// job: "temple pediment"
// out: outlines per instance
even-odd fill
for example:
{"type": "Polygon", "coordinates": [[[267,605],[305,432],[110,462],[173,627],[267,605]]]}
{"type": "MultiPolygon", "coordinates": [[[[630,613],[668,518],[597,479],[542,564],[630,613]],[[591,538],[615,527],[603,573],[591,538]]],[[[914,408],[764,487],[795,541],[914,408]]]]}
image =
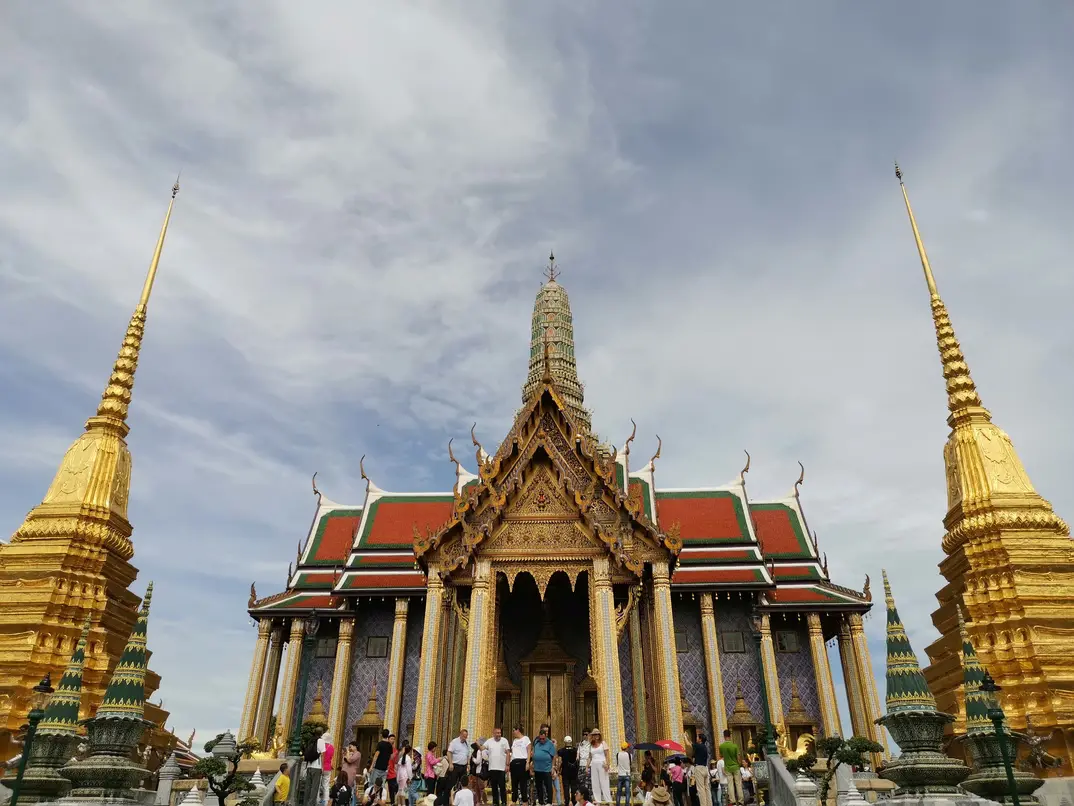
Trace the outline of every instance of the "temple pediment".
{"type": "Polygon", "coordinates": [[[577,426],[549,376],[543,386],[516,417],[515,423],[494,456],[487,455],[472,432],[479,470],[479,482],[456,492],[453,517],[439,532],[415,539],[415,555],[423,565],[435,564],[448,573],[467,567],[475,556],[520,560],[531,557],[548,563],[610,555],[616,568],[640,578],[645,562],[659,559],[672,560],[682,544],[675,535],[664,535],[629,507],[625,491],[617,481],[615,455],[602,451],[588,431],[577,426]]]}

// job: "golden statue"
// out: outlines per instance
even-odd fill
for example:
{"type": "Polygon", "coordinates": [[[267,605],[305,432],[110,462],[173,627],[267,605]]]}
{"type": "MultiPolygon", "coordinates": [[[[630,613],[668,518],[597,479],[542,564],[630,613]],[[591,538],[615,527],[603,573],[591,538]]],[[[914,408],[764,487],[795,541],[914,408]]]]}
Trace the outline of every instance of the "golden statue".
{"type": "Polygon", "coordinates": [[[286,743],[283,736],[283,728],[281,724],[277,724],[276,729],[266,749],[251,753],[250,758],[257,759],[271,760],[281,758],[286,748],[286,743]]]}
{"type": "Polygon", "coordinates": [[[808,733],[803,733],[798,737],[795,750],[789,752],[786,757],[794,759],[800,758],[814,751],[815,743],[814,737],[808,733]]]}

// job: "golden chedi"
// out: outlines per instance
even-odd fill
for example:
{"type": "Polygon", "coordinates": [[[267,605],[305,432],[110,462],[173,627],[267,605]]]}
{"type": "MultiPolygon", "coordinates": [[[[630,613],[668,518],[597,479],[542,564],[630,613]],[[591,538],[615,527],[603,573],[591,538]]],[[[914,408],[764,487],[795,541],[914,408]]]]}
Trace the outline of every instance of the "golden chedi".
{"type": "Polygon", "coordinates": [[[939,604],[931,619],[942,637],[926,648],[931,663],[923,672],[940,711],[958,715],[952,731],[965,734],[963,673],[957,608],[960,603],[967,617],[967,629],[982,662],[1002,689],[1002,704],[1013,730],[1025,730],[1028,721],[1051,737],[1046,750],[1067,760],[1055,774],[1071,775],[1074,746],[1074,548],[1067,525],[1033,486],[1008,435],[995,425],[981,400],[937,287],[899,169],[895,166],[927,284],[948,399],[950,435],[944,450],[948,501],[940,569],[948,584],[937,593],[939,604]]]}
{"type": "MultiPolygon", "coordinates": [[[[92,625],[88,634],[82,684],[81,717],[91,716],[102,698],[112,670],[136,622],[141,598],[129,589],[138,572],[131,562],[134,552],[127,510],[131,475],[131,457],[125,438],[129,431],[127,418],[145,325],[147,309],[179,183],[175,184],[142,291],[96,414],[86,422],[85,431],[68,450],[41,503],[32,510],[6,544],[0,543],[0,759],[13,755],[13,735],[26,720],[31,689],[47,673],[62,669],[76,646],[87,619],[92,625]]],[[[161,727],[168,713],[147,702],[144,717],[161,727]]],[[[156,730],[144,738],[162,755],[168,735],[156,730]]],[[[159,676],[149,671],[146,681],[147,697],[159,686],[159,676]]]]}

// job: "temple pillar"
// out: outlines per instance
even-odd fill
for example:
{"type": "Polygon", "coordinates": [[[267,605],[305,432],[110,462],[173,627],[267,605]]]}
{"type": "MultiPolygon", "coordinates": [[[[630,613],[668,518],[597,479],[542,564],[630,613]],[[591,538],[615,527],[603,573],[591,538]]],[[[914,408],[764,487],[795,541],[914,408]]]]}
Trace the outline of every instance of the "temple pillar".
{"type": "Polygon", "coordinates": [[[413,746],[423,750],[433,737],[435,708],[437,693],[443,681],[438,679],[437,670],[443,660],[440,650],[444,617],[443,606],[443,583],[437,566],[431,564],[427,572],[426,603],[418,681],[413,746]]]}
{"type": "Polygon", "coordinates": [[[481,736],[479,721],[484,713],[485,700],[490,696],[490,681],[495,681],[495,671],[489,659],[492,655],[488,645],[491,634],[489,622],[495,615],[493,611],[493,593],[489,590],[492,577],[491,561],[479,558],[475,563],[468,619],[463,678],[460,728],[466,728],[474,737],[481,736]]]}
{"type": "Polygon", "coordinates": [[[845,617],[841,620],[838,642],[844,681],[851,719],[851,728],[852,736],[868,737],[872,736],[867,723],[864,703],[865,695],[861,687],[861,677],[858,671],[858,663],[848,621],[845,617]]]}
{"type": "Polygon", "coordinates": [[[643,653],[642,649],[640,603],[634,607],[629,616],[627,628],[629,632],[630,649],[632,661],[632,681],[634,698],[637,741],[647,741],[649,736],[648,719],[646,700],[646,679],[643,653]]]}
{"type": "Polygon", "coordinates": [[[292,619],[288,645],[288,650],[280,704],[277,715],[278,729],[286,742],[290,739],[293,729],[293,721],[297,691],[297,685],[301,666],[304,632],[303,622],[301,618],[296,617],[292,619]]]}
{"type": "Polygon", "coordinates": [[[271,721],[276,697],[282,658],[284,640],[283,629],[279,624],[275,624],[271,633],[264,681],[261,696],[261,700],[256,719],[254,734],[263,749],[268,748],[273,738],[270,734],[271,721]]]}
{"type": "Polygon", "coordinates": [[[819,614],[812,612],[807,614],[808,635],[817,689],[817,693],[821,714],[821,726],[825,736],[829,737],[842,735],[840,719],[836,700],[833,680],[819,614]]]}
{"type": "Polygon", "coordinates": [[[701,593],[700,604],[704,658],[709,698],[709,708],[713,734],[711,738],[713,748],[722,740],[723,732],[727,727],[727,716],[722,679],[715,613],[712,593],[701,593]]]}
{"type": "Polygon", "coordinates": [[[243,741],[253,733],[254,723],[259,704],[272,626],[272,621],[268,619],[259,619],[258,624],[258,634],[255,644],[244,704],[239,725],[239,740],[243,741]]]}
{"type": "Polygon", "coordinates": [[[676,740],[682,735],[684,729],[673,618],[671,602],[669,569],[666,560],[652,563],[654,600],[654,615],[653,624],[655,636],[654,647],[655,651],[654,665],[657,669],[658,707],[663,717],[661,728],[666,738],[676,740]]]}
{"type": "Polygon", "coordinates": [[[764,612],[761,616],[761,644],[762,666],[771,719],[774,726],[783,722],[783,708],[776,664],[774,646],[771,632],[770,615],[764,612]]]}
{"type": "MultiPolygon", "coordinates": [[[[859,675],[866,722],[869,731],[868,735],[884,747],[883,758],[889,758],[889,753],[886,731],[875,722],[883,715],[880,706],[878,694],[866,637],[864,633],[861,613],[850,613],[847,618],[857,660],[857,670],[859,675]]],[[[880,766],[880,759],[875,759],[874,768],[880,766]]]]}
{"type": "Polygon", "coordinates": [[[593,562],[593,584],[591,588],[591,624],[593,628],[593,657],[598,684],[598,706],[602,730],[611,747],[618,747],[625,739],[625,725],[622,698],[622,686],[618,650],[618,634],[608,556],[595,558],[593,562]]]}
{"type": "Polygon", "coordinates": [[[395,601],[395,615],[391,640],[389,667],[386,689],[384,724],[389,730],[397,734],[402,730],[400,725],[405,655],[407,616],[409,609],[409,597],[397,597],[395,601]]]}
{"type": "Polygon", "coordinates": [[[345,722],[346,718],[352,660],[353,635],[355,626],[355,616],[349,615],[340,618],[330,697],[328,721],[329,729],[337,746],[345,747],[347,743],[345,722]]]}

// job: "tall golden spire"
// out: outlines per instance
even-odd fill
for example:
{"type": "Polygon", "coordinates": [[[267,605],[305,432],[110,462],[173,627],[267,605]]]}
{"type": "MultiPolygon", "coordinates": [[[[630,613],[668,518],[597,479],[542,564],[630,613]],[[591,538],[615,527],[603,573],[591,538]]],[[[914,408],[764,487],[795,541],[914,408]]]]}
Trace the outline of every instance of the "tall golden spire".
{"type": "MultiPolygon", "coordinates": [[[[930,296],[933,317],[948,397],[948,407],[952,417],[968,414],[970,409],[982,409],[982,404],[944,304],[939,295],[927,254],[915,218],[899,166],[895,162],[895,174],[899,182],[915,240],[930,296]]],[[[980,411],[981,416],[988,418],[988,411],[980,411]]]]}
{"type": "Polygon", "coordinates": [[[146,310],[156,276],[165,239],[176,197],[180,189],[178,177],[172,188],[171,196],[138,304],[131,318],[119,353],[95,416],[87,422],[86,429],[117,429],[124,437],[129,430],[126,422],[146,319],[146,310]]]}
{"type": "MultiPolygon", "coordinates": [[[[61,667],[88,617],[93,623],[90,646],[99,640],[103,659],[115,660],[136,622],[138,598],[129,589],[138,572],[130,563],[135,551],[131,539],[133,530],[127,516],[131,476],[131,457],[125,438],[129,430],[126,420],[144,331],[147,308],[179,186],[176,180],[140,297],[95,415],[86,422],[85,430],[68,449],[42,502],[33,508],[7,544],[0,543],[0,757],[9,752],[12,740],[26,712],[30,690],[46,671],[61,667]]],[[[112,664],[95,661],[83,670],[83,707],[91,712],[101,700],[112,664]]],[[[167,714],[159,706],[146,703],[146,718],[162,726],[167,714]]],[[[146,680],[146,695],[151,694],[159,682],[154,674],[146,680]]],[[[164,736],[158,731],[145,734],[156,747],[164,736]]]]}

